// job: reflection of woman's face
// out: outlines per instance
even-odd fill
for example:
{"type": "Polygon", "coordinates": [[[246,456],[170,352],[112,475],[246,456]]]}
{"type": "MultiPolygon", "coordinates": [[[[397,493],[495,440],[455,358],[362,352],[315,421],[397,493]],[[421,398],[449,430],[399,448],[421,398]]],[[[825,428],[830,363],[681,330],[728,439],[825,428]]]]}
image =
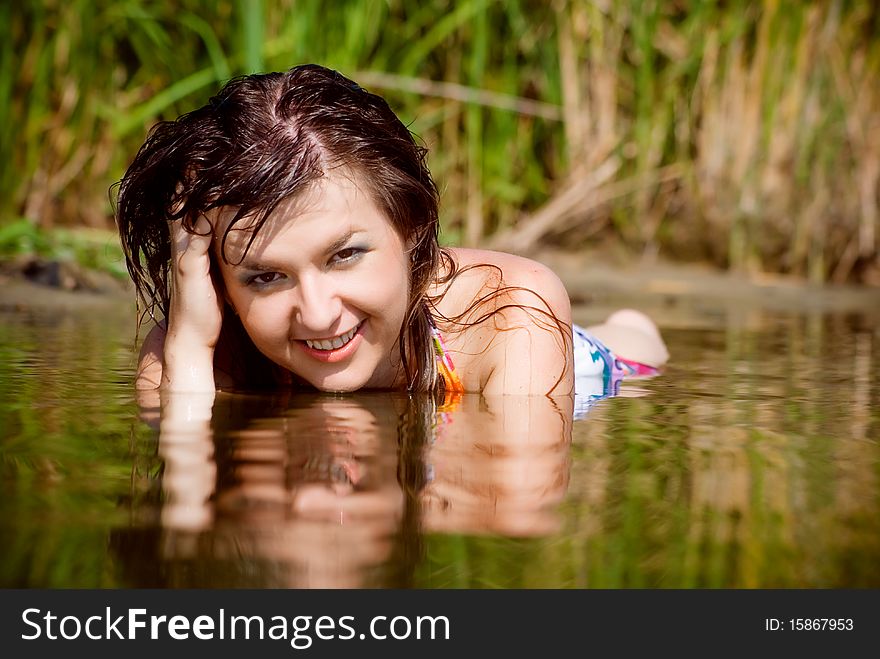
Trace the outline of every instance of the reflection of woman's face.
{"type": "MultiPolygon", "coordinates": [[[[245,230],[230,232],[225,249],[230,264],[217,257],[227,297],[255,346],[267,357],[323,391],[351,391],[363,388],[386,388],[394,385],[398,375],[397,343],[406,312],[409,293],[409,262],[404,243],[386,216],[354,180],[337,170],[328,174],[303,196],[282,203],[266,222],[245,255],[245,249],[253,233],[245,230]]],[[[233,214],[223,213],[217,231],[221,237],[233,214]]]]}
{"type": "MultiPolygon", "coordinates": [[[[281,503],[296,514],[318,519],[339,520],[338,512],[346,508],[369,510],[372,504],[365,502],[375,493],[387,501],[380,507],[397,519],[399,512],[390,510],[402,503],[396,476],[397,464],[396,427],[392,424],[382,425],[372,413],[352,401],[326,400],[304,407],[290,409],[283,416],[264,419],[245,429],[233,433],[234,448],[231,462],[224,471],[235,476],[217,499],[221,509],[229,499],[254,503],[281,503]]],[[[226,506],[233,513],[238,506],[226,506]]]]}
{"type": "Polygon", "coordinates": [[[330,401],[305,409],[291,410],[284,422],[289,444],[289,479],[293,488],[291,504],[296,513],[313,518],[344,519],[346,510],[358,515],[389,514],[396,519],[400,512],[393,509],[404,504],[395,478],[397,457],[394,438],[382,435],[376,419],[371,413],[355,404],[347,401],[330,401]]]}
{"type": "Polygon", "coordinates": [[[262,559],[280,561],[295,572],[289,577],[302,587],[362,586],[366,571],[384,563],[392,552],[392,541],[404,516],[405,496],[397,480],[397,440],[395,423],[383,423],[384,418],[394,421],[393,412],[380,418],[353,401],[325,399],[304,407],[290,409],[282,416],[259,420],[248,428],[234,433],[232,460],[220,470],[236,475],[215,497],[217,527],[236,534],[239,542],[248,537],[259,538],[256,553],[262,559]]]}

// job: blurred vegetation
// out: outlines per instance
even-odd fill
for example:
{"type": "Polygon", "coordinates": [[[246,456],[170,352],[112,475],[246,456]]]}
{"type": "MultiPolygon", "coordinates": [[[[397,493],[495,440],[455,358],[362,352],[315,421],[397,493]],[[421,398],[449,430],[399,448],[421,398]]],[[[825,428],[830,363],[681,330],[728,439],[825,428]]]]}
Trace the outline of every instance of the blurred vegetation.
{"type": "Polygon", "coordinates": [[[848,0],[802,2],[677,0],[507,0],[387,0],[383,2],[304,0],[180,0],[171,3],[136,0],[27,0],[0,6],[0,159],[0,227],[23,217],[44,231],[61,225],[112,229],[109,187],[121,175],[152,124],[201,105],[228,77],[254,71],[280,70],[311,60],[337,69],[384,96],[431,150],[431,165],[443,192],[444,235],[449,242],[488,245],[526,253],[538,244],[615,248],[621,253],[705,261],[740,270],[796,273],[818,281],[880,281],[877,244],[880,185],[880,11],[876,3],[848,0]]]}
{"type": "Polygon", "coordinates": [[[0,259],[8,261],[27,263],[34,257],[50,260],[75,263],[88,269],[109,274],[120,280],[127,280],[129,275],[125,266],[124,256],[115,235],[103,230],[84,227],[57,227],[46,229],[24,217],[13,222],[0,225],[0,259]]]}

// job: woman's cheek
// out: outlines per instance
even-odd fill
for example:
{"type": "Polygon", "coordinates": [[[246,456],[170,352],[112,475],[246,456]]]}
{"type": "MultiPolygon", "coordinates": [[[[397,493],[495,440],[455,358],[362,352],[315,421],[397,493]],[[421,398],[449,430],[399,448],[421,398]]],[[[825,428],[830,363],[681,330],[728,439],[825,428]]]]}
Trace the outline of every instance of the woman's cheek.
{"type": "Polygon", "coordinates": [[[381,286],[374,286],[372,293],[379,303],[383,305],[406,299],[408,290],[409,274],[406,261],[401,261],[399,256],[391,257],[382,260],[381,271],[375,276],[375,281],[382,282],[381,286]]]}
{"type": "Polygon", "coordinates": [[[247,315],[241,318],[251,334],[265,337],[270,340],[282,340],[286,342],[289,332],[289,328],[281,301],[272,302],[272,296],[252,300],[248,307],[247,315]]]}

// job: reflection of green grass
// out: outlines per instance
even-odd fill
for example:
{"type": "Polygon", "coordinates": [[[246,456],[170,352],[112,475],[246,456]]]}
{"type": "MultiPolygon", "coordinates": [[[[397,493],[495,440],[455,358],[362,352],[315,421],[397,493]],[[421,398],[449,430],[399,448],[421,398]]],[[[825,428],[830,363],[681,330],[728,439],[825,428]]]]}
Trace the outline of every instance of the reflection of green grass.
{"type": "MultiPolygon", "coordinates": [[[[875,370],[880,346],[862,336],[858,345],[845,325],[799,318],[777,333],[731,329],[707,351],[694,334],[680,347],[674,373],[648,383],[649,397],[611,399],[597,405],[586,420],[577,422],[571,449],[571,476],[565,500],[557,510],[563,528],[553,536],[525,538],[432,533],[424,539],[425,552],[410,583],[423,588],[716,588],[877,587],[880,583],[880,486],[880,450],[874,440],[880,427],[880,395],[875,370]]],[[[125,347],[128,334],[103,318],[0,314],[0,538],[0,587],[124,587],[128,583],[122,568],[165,577],[152,545],[141,552],[109,549],[114,531],[122,529],[136,545],[142,529],[154,544],[161,533],[155,507],[161,500],[155,435],[136,419],[131,389],[131,359],[125,347]]],[[[191,583],[189,570],[204,569],[200,583],[210,584],[238,573],[278,583],[269,568],[245,557],[233,559],[221,577],[209,572],[216,563],[182,564],[179,585],[191,583]]]]}
{"type": "MultiPolygon", "coordinates": [[[[574,441],[572,475],[567,501],[558,510],[566,522],[558,535],[528,540],[434,534],[427,539],[427,555],[417,574],[417,586],[436,588],[830,588],[875,587],[880,583],[878,526],[880,457],[875,444],[850,437],[843,428],[867,411],[852,402],[834,379],[803,390],[811,371],[785,370],[784,378],[771,376],[791,358],[759,336],[732,331],[728,337],[728,354],[716,355],[708,366],[720,375],[710,398],[682,396],[689,383],[656,382],[676,397],[674,402],[659,394],[643,399],[615,399],[599,404],[577,430],[592,426],[590,442],[574,441]],[[744,365],[760,365],[765,377],[752,377],[744,365]],[[781,396],[786,388],[798,389],[797,396],[781,396]],[[778,386],[778,401],[766,390],[778,386]]],[[[838,362],[848,340],[836,334],[840,346],[814,356],[813,364],[838,362]]],[[[866,428],[880,423],[873,407],[866,428]]],[[[800,350],[797,337],[792,337],[792,351],[800,350]]]]}
{"type": "Polygon", "coordinates": [[[50,314],[44,317],[2,319],[0,327],[0,479],[3,495],[0,505],[0,532],[5,538],[0,569],[0,583],[5,587],[117,587],[121,585],[106,547],[111,529],[130,523],[129,501],[136,492],[131,461],[145,449],[141,444],[148,434],[136,419],[129,376],[120,377],[130,362],[122,335],[112,335],[121,328],[98,318],[60,319],[50,314]]]}
{"type": "Polygon", "coordinates": [[[425,558],[418,568],[415,585],[420,588],[452,589],[473,588],[481,589],[524,588],[547,585],[535,571],[536,564],[539,560],[543,543],[540,539],[515,539],[499,537],[481,537],[437,534],[427,537],[425,558]]]}

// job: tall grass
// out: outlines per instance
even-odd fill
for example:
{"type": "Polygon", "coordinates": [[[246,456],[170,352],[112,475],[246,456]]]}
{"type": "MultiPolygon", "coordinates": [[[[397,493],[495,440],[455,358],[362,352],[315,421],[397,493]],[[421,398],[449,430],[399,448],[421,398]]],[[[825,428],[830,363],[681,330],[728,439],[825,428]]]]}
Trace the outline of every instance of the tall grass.
{"type": "Polygon", "coordinates": [[[797,3],[693,0],[559,0],[553,4],[531,0],[389,0],[382,2],[299,0],[183,0],[179,2],[34,0],[14,9],[6,2],[0,8],[0,224],[23,216],[45,228],[64,223],[111,227],[107,188],[119,177],[152,123],[195,107],[230,76],[257,70],[281,70],[309,60],[337,68],[383,95],[431,149],[431,165],[442,189],[444,234],[449,242],[492,245],[525,252],[546,241],[575,247],[620,245],[631,253],[706,260],[733,269],[799,273],[818,281],[880,281],[877,242],[880,172],[880,12],[874,3],[834,0],[797,3]]]}

